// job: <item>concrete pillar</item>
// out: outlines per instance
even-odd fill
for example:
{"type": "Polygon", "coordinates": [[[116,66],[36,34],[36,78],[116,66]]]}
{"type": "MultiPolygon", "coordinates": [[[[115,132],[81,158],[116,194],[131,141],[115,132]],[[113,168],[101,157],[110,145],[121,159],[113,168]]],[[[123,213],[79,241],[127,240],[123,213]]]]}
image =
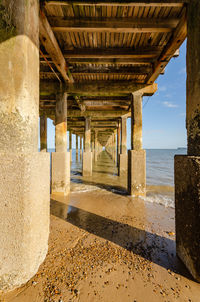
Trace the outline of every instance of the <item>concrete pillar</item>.
{"type": "Polygon", "coordinates": [[[83,176],[91,176],[92,174],[92,160],[91,143],[91,119],[90,117],[86,117],[85,120],[85,138],[84,145],[83,162],[83,176]]]}
{"type": "Polygon", "coordinates": [[[146,195],[146,151],[142,149],[142,94],[132,94],[131,111],[131,150],[128,151],[128,191],[129,195],[142,195],[146,195]]]}
{"type": "Polygon", "coordinates": [[[98,147],[99,149],[98,142],[98,132],[96,129],[94,132],[94,161],[96,162],[98,159],[98,152],[99,154],[98,147]]]}
{"type": "Polygon", "coordinates": [[[80,137],[80,162],[82,159],[83,147],[82,140],[83,140],[81,135],[80,137]]]}
{"type": "Polygon", "coordinates": [[[71,163],[72,161],[72,133],[70,129],[69,134],[69,146],[70,158],[71,163]]]}
{"type": "Polygon", "coordinates": [[[120,131],[121,133],[120,121],[118,121],[117,136],[117,165],[119,168],[119,162],[120,148],[120,131]]]}
{"type": "Polygon", "coordinates": [[[9,22],[4,29],[1,21],[0,51],[0,193],[0,236],[0,291],[8,291],[20,286],[25,283],[36,274],[39,267],[45,258],[48,249],[50,193],[50,161],[49,154],[45,152],[38,152],[38,130],[39,108],[39,25],[38,15],[39,9],[37,0],[30,1],[14,0],[1,1],[0,12],[9,22]]]}
{"type": "Polygon", "coordinates": [[[200,283],[200,206],[200,126],[200,47],[200,4],[199,0],[193,0],[188,4],[187,17],[187,25],[188,29],[187,40],[187,101],[186,105],[187,113],[186,121],[187,127],[188,149],[187,155],[179,155],[175,156],[175,202],[176,224],[176,240],[177,254],[187,267],[194,278],[200,283]]]}
{"type": "Polygon", "coordinates": [[[118,175],[121,176],[123,176],[127,174],[127,127],[126,123],[127,121],[126,117],[122,117],[121,120],[121,144],[120,148],[119,163],[118,175]]]}
{"type": "Polygon", "coordinates": [[[45,115],[41,115],[43,116],[40,116],[40,151],[48,152],[47,151],[47,117],[45,115]]]}
{"type": "Polygon", "coordinates": [[[51,182],[52,193],[62,193],[65,195],[69,194],[70,190],[70,152],[67,152],[67,93],[62,93],[62,92],[57,95],[56,105],[55,128],[55,142],[56,152],[52,154],[52,177],[51,182]]]}
{"type": "Polygon", "coordinates": [[[78,141],[78,136],[76,133],[76,161],[78,161],[79,150],[78,141]]]}
{"type": "Polygon", "coordinates": [[[116,153],[117,150],[117,148],[116,141],[117,141],[116,138],[117,131],[115,129],[114,134],[114,142],[113,140],[114,146],[113,144],[114,150],[114,154],[113,152],[114,156],[114,161],[116,164],[117,160],[117,156],[116,158],[117,151],[116,153]]]}

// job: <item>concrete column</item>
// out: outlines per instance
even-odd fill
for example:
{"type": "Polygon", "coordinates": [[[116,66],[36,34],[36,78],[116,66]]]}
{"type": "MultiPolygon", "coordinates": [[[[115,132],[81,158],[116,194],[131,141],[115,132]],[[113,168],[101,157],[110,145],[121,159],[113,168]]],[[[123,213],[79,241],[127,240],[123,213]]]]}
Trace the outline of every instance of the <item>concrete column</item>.
{"type": "Polygon", "coordinates": [[[83,176],[91,176],[92,174],[92,160],[91,143],[91,119],[90,117],[86,117],[85,120],[85,136],[84,147],[85,145],[83,156],[83,176]]]}
{"type": "Polygon", "coordinates": [[[66,196],[70,191],[70,152],[67,152],[67,93],[62,93],[62,92],[57,95],[56,105],[55,128],[55,142],[56,152],[52,154],[52,177],[51,181],[52,181],[51,185],[52,193],[62,193],[66,196]]]}
{"type": "Polygon", "coordinates": [[[128,191],[129,195],[146,195],[146,151],[142,149],[142,94],[132,94],[131,111],[131,150],[128,151],[128,191]]]}
{"type": "Polygon", "coordinates": [[[199,0],[193,0],[188,4],[187,15],[187,70],[187,104],[186,102],[187,116],[186,118],[187,126],[188,150],[187,155],[179,155],[175,156],[175,202],[176,224],[176,240],[177,254],[187,267],[194,278],[200,283],[200,206],[200,126],[200,47],[200,4],[199,0]]]}
{"type": "Polygon", "coordinates": [[[6,16],[5,20],[1,25],[0,48],[0,159],[0,235],[0,291],[8,291],[20,286],[25,283],[36,274],[40,265],[45,258],[48,249],[50,193],[50,161],[49,154],[45,152],[38,152],[38,130],[39,108],[39,24],[38,15],[39,9],[37,0],[28,1],[14,0],[1,1],[0,10],[1,16],[6,16]],[[3,27],[5,21],[9,20],[8,24],[3,27]]]}
{"type": "Polygon", "coordinates": [[[117,136],[117,165],[119,168],[119,162],[120,148],[120,131],[121,133],[120,121],[118,121],[117,136]]]}
{"type": "Polygon", "coordinates": [[[98,142],[98,132],[96,129],[94,132],[94,161],[96,162],[98,159],[98,152],[99,154],[98,147],[99,149],[98,142]]]}
{"type": "Polygon", "coordinates": [[[45,115],[41,115],[43,116],[40,116],[40,151],[42,151],[46,152],[47,150],[47,117],[45,115]]]}
{"type": "Polygon", "coordinates": [[[122,117],[121,120],[121,144],[120,148],[119,163],[118,175],[121,176],[123,176],[127,174],[127,127],[126,123],[127,121],[126,117],[122,117]]]}
{"type": "Polygon", "coordinates": [[[78,136],[76,133],[76,161],[78,161],[79,150],[78,141],[78,136]]]}
{"type": "Polygon", "coordinates": [[[72,161],[72,133],[70,129],[69,134],[69,146],[70,158],[71,163],[72,161]]]}
{"type": "Polygon", "coordinates": [[[82,140],[82,136],[80,136],[80,162],[82,159],[83,147],[82,140]]]}
{"type": "Polygon", "coordinates": [[[117,140],[116,139],[117,132],[115,129],[114,134],[114,161],[116,164],[117,160],[117,155],[116,157],[117,153],[117,145],[116,144],[117,140]]]}

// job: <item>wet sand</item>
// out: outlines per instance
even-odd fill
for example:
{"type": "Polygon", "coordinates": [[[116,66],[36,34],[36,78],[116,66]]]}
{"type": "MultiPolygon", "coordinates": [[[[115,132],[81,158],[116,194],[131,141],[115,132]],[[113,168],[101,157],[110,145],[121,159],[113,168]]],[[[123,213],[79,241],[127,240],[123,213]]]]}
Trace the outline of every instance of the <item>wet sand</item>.
{"type": "Polygon", "coordinates": [[[65,198],[60,195],[54,195],[51,199],[51,221],[49,245],[49,250],[45,262],[41,265],[37,275],[32,278],[27,284],[1,298],[0,301],[13,302],[37,302],[52,301],[61,302],[78,301],[83,302],[87,301],[118,302],[156,302],[161,301],[166,302],[171,301],[200,302],[200,285],[193,280],[185,268],[176,256],[175,247],[174,209],[151,203],[138,198],[132,198],[126,195],[126,178],[120,179],[116,175],[116,169],[107,154],[103,153],[98,163],[94,168],[93,178],[83,179],[79,169],[74,169],[72,176],[72,191],[69,197],[65,198]]]}

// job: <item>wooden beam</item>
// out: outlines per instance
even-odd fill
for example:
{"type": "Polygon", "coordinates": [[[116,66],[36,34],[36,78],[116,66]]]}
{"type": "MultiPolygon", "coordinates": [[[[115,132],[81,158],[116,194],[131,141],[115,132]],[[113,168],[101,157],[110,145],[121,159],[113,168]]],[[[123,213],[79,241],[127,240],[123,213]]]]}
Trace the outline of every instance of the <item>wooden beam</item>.
{"type": "MultiPolygon", "coordinates": [[[[121,96],[128,95],[134,92],[139,92],[145,96],[152,95],[157,91],[157,84],[147,85],[141,84],[137,84],[133,81],[91,81],[89,82],[84,82],[71,84],[69,83],[65,85],[64,90],[69,94],[76,95],[81,96],[79,95],[90,96],[117,96],[115,95],[121,96]]],[[[50,81],[40,81],[40,95],[46,95],[50,94],[55,93],[59,91],[59,87],[58,83],[50,81]]]]}
{"type": "Polygon", "coordinates": [[[84,101],[84,105],[87,106],[92,106],[94,107],[99,106],[97,107],[102,106],[129,106],[130,104],[130,103],[128,100],[127,102],[123,101],[118,102],[112,101],[84,101]]]}
{"type": "Polygon", "coordinates": [[[75,99],[78,105],[78,106],[83,113],[86,109],[85,105],[82,103],[83,102],[79,100],[81,99],[77,96],[75,96],[75,99]]]}
{"type": "MultiPolygon", "coordinates": [[[[126,110],[117,110],[107,111],[103,110],[93,111],[88,111],[82,112],[79,110],[68,110],[67,112],[67,116],[70,117],[85,117],[98,118],[98,117],[105,118],[105,117],[114,118],[112,117],[118,118],[128,113],[126,110]]],[[[44,113],[49,117],[54,119],[55,117],[55,109],[40,109],[40,114],[42,114],[44,113]]]]}
{"type": "Polygon", "coordinates": [[[155,47],[151,46],[149,47],[141,47],[134,50],[135,49],[129,48],[125,48],[117,49],[119,48],[94,49],[81,49],[83,48],[70,50],[63,53],[63,56],[68,59],[71,58],[99,58],[103,59],[108,58],[114,59],[113,58],[117,59],[118,58],[123,58],[129,59],[134,58],[139,59],[150,58],[154,58],[161,54],[162,49],[159,47],[155,47]]]}
{"type": "Polygon", "coordinates": [[[159,0],[124,0],[126,1],[118,0],[100,0],[102,1],[94,0],[93,1],[87,0],[82,0],[84,1],[78,0],[71,0],[65,1],[57,0],[51,1],[53,0],[47,0],[45,1],[46,5],[62,5],[66,6],[71,5],[92,6],[138,6],[147,7],[151,6],[153,7],[157,6],[164,7],[181,7],[185,4],[183,3],[187,3],[191,0],[163,0],[165,1],[159,0]]]}
{"type": "Polygon", "coordinates": [[[40,11],[39,25],[40,33],[40,40],[53,62],[56,66],[58,70],[61,74],[64,80],[64,81],[69,82],[67,81],[73,82],[72,76],[70,79],[67,73],[67,67],[66,62],[61,51],[55,36],[47,19],[43,11],[41,9],[40,11]]]}
{"type": "MultiPolygon", "coordinates": [[[[148,58],[139,58],[135,57],[137,58],[123,59],[125,58],[115,59],[117,58],[113,59],[106,58],[102,59],[94,58],[80,58],[82,59],[76,58],[70,58],[67,60],[69,64],[80,64],[84,65],[93,64],[99,65],[106,64],[119,65],[123,65],[127,64],[136,66],[137,65],[151,66],[153,62],[156,58],[151,60],[148,58]]],[[[40,57],[40,61],[42,64],[46,64],[46,62],[41,58],[40,57]]],[[[50,58],[48,59],[49,63],[53,63],[51,59],[50,58]]]]}
{"type": "Polygon", "coordinates": [[[124,67],[116,66],[99,66],[101,67],[95,66],[94,65],[87,67],[89,66],[81,65],[80,67],[80,65],[77,67],[71,67],[70,69],[71,73],[75,75],[96,73],[97,74],[102,73],[107,74],[105,73],[112,74],[122,74],[131,75],[136,74],[134,75],[147,74],[151,72],[152,72],[152,67],[147,65],[146,67],[145,65],[139,66],[122,66],[124,67]]]}
{"type": "Polygon", "coordinates": [[[123,18],[88,18],[80,19],[68,18],[50,17],[49,21],[54,32],[95,32],[126,33],[156,33],[163,32],[161,33],[170,32],[176,27],[178,23],[178,19],[172,18],[159,19],[157,18],[123,18]]]}
{"type": "Polygon", "coordinates": [[[186,10],[184,10],[180,21],[178,25],[173,33],[171,38],[164,49],[163,50],[161,54],[157,60],[154,64],[154,68],[152,72],[147,78],[146,81],[149,84],[153,83],[174,55],[177,50],[181,45],[183,43],[187,36],[187,25],[186,10]]]}

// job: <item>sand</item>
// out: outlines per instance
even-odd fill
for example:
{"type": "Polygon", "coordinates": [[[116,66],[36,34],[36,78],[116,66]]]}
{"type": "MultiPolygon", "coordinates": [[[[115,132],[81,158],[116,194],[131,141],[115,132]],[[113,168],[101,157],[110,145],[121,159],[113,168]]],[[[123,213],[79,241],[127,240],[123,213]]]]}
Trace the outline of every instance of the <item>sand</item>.
{"type": "Polygon", "coordinates": [[[51,196],[51,222],[48,254],[37,274],[26,284],[20,288],[1,297],[0,301],[13,302],[42,302],[46,301],[67,302],[71,301],[90,302],[96,301],[109,302],[156,302],[161,301],[166,302],[173,301],[200,302],[200,285],[193,280],[183,265],[176,256],[175,244],[174,215],[174,209],[151,203],[141,199],[126,196],[123,190],[117,190],[111,182],[114,177],[110,175],[98,176],[101,180],[97,181],[97,176],[82,182],[79,173],[75,175],[79,180],[72,184],[72,192],[68,198],[58,195],[51,196]],[[97,184],[103,183],[103,178],[106,184],[105,188],[97,184]]]}

